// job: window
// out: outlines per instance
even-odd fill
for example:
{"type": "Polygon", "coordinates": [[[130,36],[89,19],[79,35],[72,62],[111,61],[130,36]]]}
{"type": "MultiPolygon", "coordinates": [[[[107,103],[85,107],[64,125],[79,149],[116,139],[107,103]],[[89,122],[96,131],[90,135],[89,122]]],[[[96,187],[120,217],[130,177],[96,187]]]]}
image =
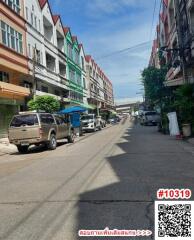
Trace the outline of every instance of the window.
{"type": "Polygon", "coordinates": [[[34,16],[32,11],[31,13],[31,23],[32,27],[34,23],[34,16]]]}
{"type": "Polygon", "coordinates": [[[79,65],[79,54],[77,50],[75,48],[74,55],[74,59],[75,63],[79,65]]]}
{"type": "Polygon", "coordinates": [[[55,95],[60,96],[60,91],[59,90],[55,90],[54,94],[55,92],[55,95]]]}
{"type": "Polygon", "coordinates": [[[41,32],[41,23],[39,18],[39,32],[41,32]]]}
{"type": "Polygon", "coordinates": [[[40,50],[37,50],[36,48],[36,59],[37,63],[41,64],[41,54],[40,50]]]}
{"type": "Polygon", "coordinates": [[[55,115],[55,118],[57,125],[63,125],[64,123],[64,121],[62,117],[55,115]]]}
{"type": "Polygon", "coordinates": [[[37,17],[35,16],[34,20],[36,31],[37,29],[37,17]]]}
{"type": "Polygon", "coordinates": [[[40,119],[41,123],[46,124],[54,124],[55,122],[53,116],[49,114],[40,114],[40,119]]]}
{"type": "Polygon", "coordinates": [[[28,20],[28,8],[26,6],[26,20],[28,20]]]}
{"type": "Polygon", "coordinates": [[[81,75],[77,74],[76,73],[77,77],[77,83],[81,86],[82,85],[81,82],[81,75]]]}
{"type": "Polygon", "coordinates": [[[41,91],[44,92],[48,93],[48,87],[45,86],[41,86],[41,91]]]}
{"type": "Polygon", "coordinates": [[[5,3],[13,10],[17,13],[20,14],[20,8],[21,10],[20,5],[20,0],[4,0],[5,3]]]}
{"type": "Polygon", "coordinates": [[[82,67],[83,71],[85,69],[84,60],[83,56],[82,58],[81,56],[82,67]]]}
{"type": "Polygon", "coordinates": [[[28,57],[31,58],[31,46],[32,45],[28,44],[28,57]]]}
{"type": "Polygon", "coordinates": [[[72,47],[70,43],[67,43],[67,53],[68,57],[72,59],[72,47]]]}
{"type": "Polygon", "coordinates": [[[19,53],[23,54],[23,39],[22,34],[18,32],[8,25],[2,21],[1,20],[1,25],[2,39],[2,43],[8,47],[13,49],[19,53]]]}
{"type": "Polygon", "coordinates": [[[83,80],[83,86],[86,90],[86,82],[84,77],[83,80]]]}
{"type": "Polygon", "coordinates": [[[71,81],[75,81],[75,72],[74,71],[70,69],[69,72],[69,76],[71,81]]]}
{"type": "Polygon", "coordinates": [[[9,83],[9,73],[4,72],[0,71],[0,81],[4,82],[9,83]]]}
{"type": "Polygon", "coordinates": [[[12,121],[10,125],[10,127],[14,127],[29,126],[38,125],[38,119],[36,114],[28,114],[30,115],[25,115],[15,116],[12,121]]]}
{"type": "Polygon", "coordinates": [[[70,92],[70,98],[77,101],[82,102],[83,102],[83,95],[77,92],[71,91],[70,92]]]}

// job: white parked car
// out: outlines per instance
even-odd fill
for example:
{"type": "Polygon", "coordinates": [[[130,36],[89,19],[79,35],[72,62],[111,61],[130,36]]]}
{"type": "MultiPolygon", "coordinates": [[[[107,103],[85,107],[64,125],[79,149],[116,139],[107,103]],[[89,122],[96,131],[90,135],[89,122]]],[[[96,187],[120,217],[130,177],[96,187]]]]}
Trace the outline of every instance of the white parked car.
{"type": "Polygon", "coordinates": [[[96,118],[95,114],[88,114],[86,115],[86,114],[81,117],[82,125],[82,130],[85,131],[92,131],[94,132],[98,130],[101,130],[102,128],[100,119],[96,118]]]}

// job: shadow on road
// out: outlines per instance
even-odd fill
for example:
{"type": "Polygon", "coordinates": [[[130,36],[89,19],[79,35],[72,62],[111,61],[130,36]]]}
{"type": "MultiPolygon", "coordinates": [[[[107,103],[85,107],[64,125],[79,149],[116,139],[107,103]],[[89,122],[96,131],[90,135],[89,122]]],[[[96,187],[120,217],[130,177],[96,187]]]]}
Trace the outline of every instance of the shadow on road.
{"type": "MultiPolygon", "coordinates": [[[[99,237],[79,237],[77,234],[80,229],[101,230],[107,227],[111,229],[145,229],[154,230],[154,202],[156,198],[156,191],[160,188],[189,188],[194,192],[194,175],[193,177],[194,165],[193,156],[180,148],[179,144],[156,132],[156,128],[147,128],[136,125],[132,128],[128,128],[123,136],[116,145],[111,153],[109,153],[105,160],[100,160],[98,165],[95,170],[91,173],[90,180],[85,189],[91,189],[80,194],[78,201],[59,202],[52,214],[52,208],[47,210],[51,213],[45,221],[41,223],[41,229],[38,230],[34,229],[37,239],[47,239],[43,237],[46,231],[50,231],[48,239],[55,239],[56,234],[65,229],[67,224],[74,224],[72,218],[72,212],[76,212],[75,218],[77,226],[70,226],[73,232],[75,237],[69,240],[88,239],[99,240],[99,237]],[[110,177],[115,174],[114,182],[107,184],[110,172],[106,174],[103,170],[108,168],[112,170],[110,177]],[[93,184],[98,183],[99,179],[103,180],[105,178],[104,184],[99,187],[92,188],[93,184]],[[72,204],[72,208],[68,209],[68,204],[72,204]]],[[[49,203],[50,199],[54,196],[82,172],[93,159],[89,159],[85,164],[75,171],[74,174],[64,181],[42,201],[37,203],[37,205],[28,212],[28,214],[8,230],[0,239],[6,239],[13,235],[16,230],[32,219],[43,208],[49,203]]],[[[100,237],[100,239],[149,239],[154,239],[153,235],[152,237],[137,237],[133,238],[127,237],[116,238],[108,237],[100,237]]],[[[66,239],[65,235],[61,239],[66,239]]]]}
{"type": "MultiPolygon", "coordinates": [[[[101,173],[104,166],[108,163],[111,167],[120,181],[100,188],[85,192],[79,196],[77,222],[77,231],[82,230],[101,230],[107,227],[110,229],[150,229],[154,234],[154,202],[156,200],[156,193],[159,188],[191,188],[194,192],[194,179],[192,172],[194,169],[194,161],[191,162],[192,156],[188,155],[188,159],[185,159],[185,152],[181,151],[179,147],[176,143],[157,133],[156,127],[148,128],[137,125],[132,129],[128,129],[125,135],[117,145],[121,150],[122,154],[115,154],[107,158],[107,162],[99,168],[90,184],[94,183],[96,179],[101,173]]],[[[103,237],[100,239],[129,239],[128,237],[103,237]]],[[[131,239],[154,239],[153,235],[149,237],[132,237],[131,239]]],[[[98,240],[100,237],[88,237],[91,239],[98,240]]],[[[86,237],[77,237],[77,239],[89,239],[86,237]]]]}

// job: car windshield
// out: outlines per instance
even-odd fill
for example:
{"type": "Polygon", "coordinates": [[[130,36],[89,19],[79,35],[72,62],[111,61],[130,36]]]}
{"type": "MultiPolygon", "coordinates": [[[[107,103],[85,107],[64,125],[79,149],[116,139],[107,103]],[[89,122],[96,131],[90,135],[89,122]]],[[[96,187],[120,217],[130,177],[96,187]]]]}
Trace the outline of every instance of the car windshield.
{"type": "Polygon", "coordinates": [[[147,116],[152,115],[157,115],[157,113],[155,112],[148,112],[144,114],[147,116]]]}
{"type": "Polygon", "coordinates": [[[93,116],[91,115],[85,115],[87,116],[82,116],[81,120],[88,120],[93,119],[93,116]]]}
{"type": "Polygon", "coordinates": [[[15,116],[11,122],[10,127],[14,127],[29,126],[38,125],[38,119],[36,114],[30,114],[26,115],[21,115],[15,116]]]}

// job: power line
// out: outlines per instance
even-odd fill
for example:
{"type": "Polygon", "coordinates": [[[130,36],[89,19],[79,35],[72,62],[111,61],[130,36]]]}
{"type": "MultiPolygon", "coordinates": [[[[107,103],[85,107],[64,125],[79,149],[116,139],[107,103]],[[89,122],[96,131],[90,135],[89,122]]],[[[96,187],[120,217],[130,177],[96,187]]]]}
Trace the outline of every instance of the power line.
{"type": "Polygon", "coordinates": [[[153,29],[155,14],[156,10],[156,4],[157,0],[155,0],[154,3],[154,7],[153,12],[152,21],[150,33],[150,38],[149,38],[151,41],[153,29]]]}
{"type": "Polygon", "coordinates": [[[95,59],[98,60],[99,60],[110,57],[111,56],[119,54],[127,51],[141,47],[148,44],[152,42],[151,40],[149,41],[148,41],[135,45],[132,46],[127,48],[116,51],[106,55],[104,55],[98,58],[95,59]]]}

